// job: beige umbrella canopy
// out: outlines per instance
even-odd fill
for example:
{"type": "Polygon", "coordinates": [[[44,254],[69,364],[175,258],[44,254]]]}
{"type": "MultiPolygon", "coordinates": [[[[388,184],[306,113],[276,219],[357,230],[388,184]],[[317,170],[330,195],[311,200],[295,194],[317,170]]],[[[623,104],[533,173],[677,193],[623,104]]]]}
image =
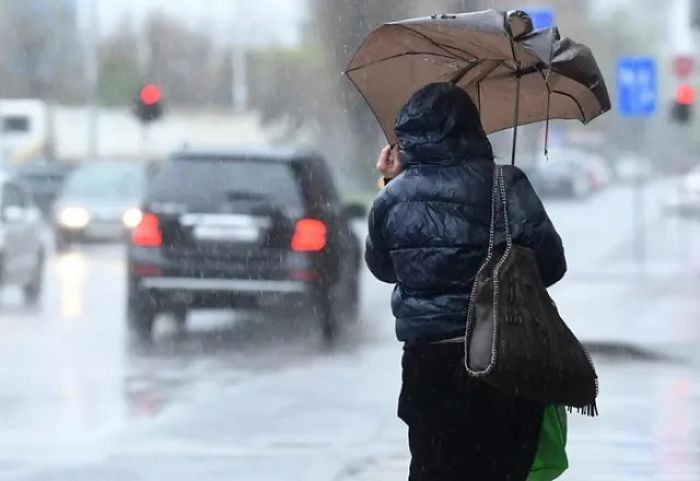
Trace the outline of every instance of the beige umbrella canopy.
{"type": "Polygon", "coordinates": [[[585,124],[611,108],[605,83],[590,49],[567,38],[560,38],[557,28],[533,31],[531,19],[523,12],[506,12],[489,10],[462,14],[433,16],[384,24],[370,33],[352,59],[345,72],[369,104],[390,143],[395,143],[393,128],[396,115],[414,92],[431,82],[450,81],[464,89],[478,106],[485,131],[489,133],[549,119],[578,119],[585,124]]]}

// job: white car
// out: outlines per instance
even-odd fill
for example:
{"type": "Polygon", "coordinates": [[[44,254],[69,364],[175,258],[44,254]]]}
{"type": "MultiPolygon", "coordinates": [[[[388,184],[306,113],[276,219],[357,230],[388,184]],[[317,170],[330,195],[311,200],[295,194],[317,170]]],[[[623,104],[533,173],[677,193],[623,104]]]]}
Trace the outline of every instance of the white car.
{"type": "Polygon", "coordinates": [[[666,200],[665,207],[670,210],[673,210],[682,215],[689,216],[700,216],[700,167],[696,167],[684,176],[678,179],[677,183],[673,186],[670,194],[666,200]]]}
{"type": "Polygon", "coordinates": [[[638,182],[644,182],[650,179],[653,173],[649,159],[643,157],[632,155],[625,155],[620,158],[616,164],[616,177],[621,183],[632,184],[638,182]]]}
{"type": "Polygon", "coordinates": [[[599,190],[607,187],[613,182],[613,173],[603,157],[597,154],[585,152],[587,153],[583,153],[584,158],[583,163],[584,168],[587,170],[590,181],[594,190],[599,190]]]}
{"type": "Polygon", "coordinates": [[[90,161],[74,169],[65,181],[61,192],[54,205],[56,230],[56,246],[59,251],[67,250],[73,243],[95,241],[113,241],[125,239],[130,229],[141,221],[139,206],[146,179],[147,166],[144,164],[120,161],[90,161]]]}
{"type": "Polygon", "coordinates": [[[540,158],[531,174],[531,180],[540,195],[573,198],[581,199],[587,197],[600,187],[596,182],[593,168],[589,164],[587,154],[576,149],[552,148],[549,152],[549,156],[540,158]]]}
{"type": "Polygon", "coordinates": [[[42,218],[40,210],[36,207],[27,193],[9,177],[0,172],[0,286],[13,285],[22,287],[27,304],[35,304],[40,298],[42,285],[44,256],[44,248],[41,235],[42,229],[42,218]]]}

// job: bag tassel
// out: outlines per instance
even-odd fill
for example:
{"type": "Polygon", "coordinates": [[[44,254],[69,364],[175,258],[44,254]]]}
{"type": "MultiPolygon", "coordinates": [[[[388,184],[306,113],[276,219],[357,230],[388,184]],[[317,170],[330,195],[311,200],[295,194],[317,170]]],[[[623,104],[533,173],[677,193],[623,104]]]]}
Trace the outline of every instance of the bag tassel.
{"type": "Polygon", "coordinates": [[[597,417],[599,413],[598,411],[597,404],[594,400],[593,402],[582,407],[577,407],[567,406],[568,413],[573,413],[575,409],[575,411],[579,414],[590,417],[597,417]]]}

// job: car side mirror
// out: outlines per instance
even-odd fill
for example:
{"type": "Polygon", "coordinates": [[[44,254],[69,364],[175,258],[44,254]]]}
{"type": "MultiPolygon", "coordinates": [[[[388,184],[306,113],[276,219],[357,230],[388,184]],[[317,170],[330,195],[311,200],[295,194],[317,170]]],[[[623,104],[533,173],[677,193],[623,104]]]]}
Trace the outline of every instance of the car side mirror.
{"type": "Polygon", "coordinates": [[[3,221],[9,224],[16,224],[21,223],[25,221],[25,215],[24,211],[21,207],[17,206],[8,206],[4,208],[3,207],[1,215],[3,221]]]}
{"type": "Polygon", "coordinates": [[[345,216],[351,219],[364,219],[367,215],[367,211],[366,207],[362,204],[358,203],[349,203],[344,208],[344,212],[345,216]]]}

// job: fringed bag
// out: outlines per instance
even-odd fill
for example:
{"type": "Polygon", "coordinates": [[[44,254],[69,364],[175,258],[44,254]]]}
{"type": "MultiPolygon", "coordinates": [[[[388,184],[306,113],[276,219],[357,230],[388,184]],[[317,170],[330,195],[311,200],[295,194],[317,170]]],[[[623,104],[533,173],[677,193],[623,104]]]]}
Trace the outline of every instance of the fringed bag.
{"type": "Polygon", "coordinates": [[[591,358],[560,316],[543,283],[534,252],[530,249],[513,244],[507,205],[506,189],[501,166],[494,170],[489,247],[487,258],[479,270],[471,292],[466,324],[464,365],[469,375],[480,379],[505,392],[545,404],[564,405],[590,416],[597,415],[596,399],[598,392],[597,375],[591,358]],[[496,212],[501,203],[506,245],[502,255],[495,255],[496,212]]]}

